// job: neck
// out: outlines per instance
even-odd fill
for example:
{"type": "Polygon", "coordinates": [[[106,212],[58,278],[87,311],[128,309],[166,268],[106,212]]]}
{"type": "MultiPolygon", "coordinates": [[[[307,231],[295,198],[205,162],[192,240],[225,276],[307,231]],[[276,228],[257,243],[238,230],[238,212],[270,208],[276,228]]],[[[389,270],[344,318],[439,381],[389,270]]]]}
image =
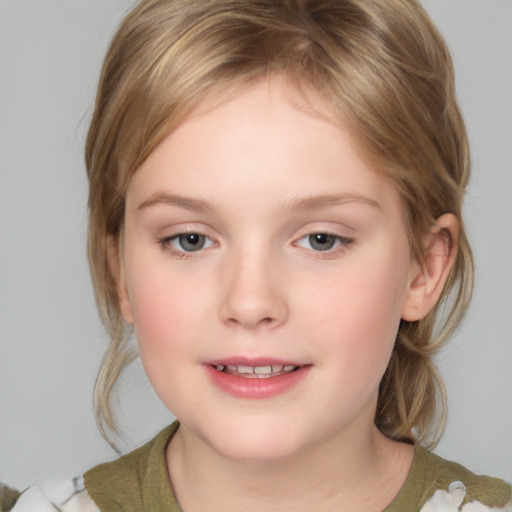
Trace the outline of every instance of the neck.
{"type": "Polygon", "coordinates": [[[167,457],[169,472],[175,494],[183,512],[210,511],[230,512],[243,510],[247,512],[266,510],[323,511],[379,511],[384,509],[398,493],[406,478],[412,463],[413,450],[411,446],[391,441],[384,437],[373,424],[367,432],[345,433],[344,440],[338,435],[287,459],[269,462],[251,462],[234,460],[224,457],[192,433],[180,427],[168,448],[167,457]]]}

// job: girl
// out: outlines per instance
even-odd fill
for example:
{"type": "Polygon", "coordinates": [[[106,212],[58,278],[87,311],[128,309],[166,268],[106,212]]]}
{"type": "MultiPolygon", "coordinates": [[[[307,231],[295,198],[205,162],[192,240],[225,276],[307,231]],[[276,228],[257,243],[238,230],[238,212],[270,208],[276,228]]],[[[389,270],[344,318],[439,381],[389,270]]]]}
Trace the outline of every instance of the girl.
{"type": "Polygon", "coordinates": [[[115,427],[110,409],[110,394],[122,368],[133,358],[127,343],[133,329],[144,368],[160,399],[179,419],[150,443],[115,462],[93,468],[82,479],[30,488],[19,499],[14,511],[54,504],[86,510],[383,510],[508,509],[511,488],[500,480],[477,476],[424,450],[438,440],[444,417],[443,388],[430,358],[454,331],[469,303],[473,264],[460,213],[469,170],[465,130],[455,100],[451,62],[443,42],[422,9],[411,0],[293,1],[149,1],[140,2],[123,22],[107,54],[85,152],[90,185],[89,255],[98,306],[111,339],[95,392],[98,420],[105,434],[115,427]]]}

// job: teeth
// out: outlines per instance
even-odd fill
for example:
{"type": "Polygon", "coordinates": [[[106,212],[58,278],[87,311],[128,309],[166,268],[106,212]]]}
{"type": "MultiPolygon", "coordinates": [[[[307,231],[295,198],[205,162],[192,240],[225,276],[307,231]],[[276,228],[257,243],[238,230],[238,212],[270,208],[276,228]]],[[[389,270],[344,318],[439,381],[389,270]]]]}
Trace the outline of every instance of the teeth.
{"type": "Polygon", "coordinates": [[[255,372],[255,368],[247,366],[238,365],[238,373],[243,374],[248,374],[253,373],[255,372]]]}
{"type": "Polygon", "coordinates": [[[273,370],[271,366],[264,366],[262,367],[254,367],[254,373],[259,374],[270,374],[273,370]]]}
{"type": "Polygon", "coordinates": [[[222,372],[224,371],[231,374],[236,374],[246,376],[250,378],[267,378],[272,377],[293,371],[299,367],[292,365],[275,365],[257,366],[255,367],[243,365],[223,365],[219,364],[215,366],[215,370],[222,372]]]}

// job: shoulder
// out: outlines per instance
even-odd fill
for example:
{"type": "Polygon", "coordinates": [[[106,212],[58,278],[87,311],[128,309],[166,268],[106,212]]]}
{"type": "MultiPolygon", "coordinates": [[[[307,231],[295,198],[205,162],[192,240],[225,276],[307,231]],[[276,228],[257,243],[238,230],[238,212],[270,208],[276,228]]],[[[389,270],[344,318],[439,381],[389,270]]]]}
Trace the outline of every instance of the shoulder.
{"type": "Polygon", "coordinates": [[[168,480],[165,462],[165,447],[179,426],[176,421],[161,432],[149,443],[118,459],[92,468],[80,477],[53,477],[42,481],[21,492],[0,483],[0,496],[1,512],[98,512],[102,511],[115,512],[137,512],[141,510],[156,510],[163,509],[173,512],[179,509],[176,503],[168,480]]]}
{"type": "Polygon", "coordinates": [[[162,431],[153,439],[141,447],[111,462],[101,464],[87,471],[84,475],[86,490],[101,510],[116,511],[134,511],[151,509],[150,502],[174,504],[174,500],[168,479],[165,458],[165,450],[168,443],[178,428],[178,421],[174,423],[162,431]]]}
{"type": "Polygon", "coordinates": [[[511,495],[511,486],[502,480],[484,475],[478,475],[459,464],[442,458],[418,446],[415,453],[415,460],[410,476],[413,480],[417,479],[425,481],[425,496],[428,500],[420,512],[433,512],[438,510],[472,512],[493,510],[498,511],[510,511],[511,495]]]}

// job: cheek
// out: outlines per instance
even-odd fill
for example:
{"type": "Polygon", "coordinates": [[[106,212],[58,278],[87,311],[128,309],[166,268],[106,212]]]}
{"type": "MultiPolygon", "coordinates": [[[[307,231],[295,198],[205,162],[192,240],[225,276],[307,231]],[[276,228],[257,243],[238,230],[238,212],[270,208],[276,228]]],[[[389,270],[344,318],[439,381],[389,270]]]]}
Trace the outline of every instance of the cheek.
{"type": "Polygon", "coordinates": [[[194,309],[186,307],[190,302],[190,298],[176,290],[177,282],[172,285],[162,280],[161,273],[157,276],[150,271],[144,273],[144,278],[131,283],[130,290],[130,300],[132,308],[134,329],[140,358],[146,374],[153,388],[164,404],[175,413],[176,397],[180,396],[179,388],[173,382],[186,382],[187,374],[184,370],[183,362],[185,357],[193,357],[193,345],[191,341],[193,326],[197,324],[193,314],[194,309]],[[170,389],[174,390],[172,394],[168,394],[170,389]]]}
{"type": "Polygon", "coordinates": [[[128,291],[133,319],[133,324],[142,363],[151,382],[159,394],[160,386],[173,376],[182,375],[185,367],[184,362],[192,363],[201,361],[201,349],[205,342],[205,332],[210,333],[210,321],[214,317],[212,309],[214,302],[213,291],[215,287],[204,271],[197,268],[189,272],[152,253],[148,256],[141,250],[139,254],[136,249],[131,254],[131,261],[127,261],[128,291]]]}
{"type": "Polygon", "coordinates": [[[401,307],[405,294],[407,279],[407,252],[403,256],[390,253],[388,257],[381,252],[380,260],[366,263],[362,260],[350,268],[350,272],[341,274],[337,279],[325,284],[328,293],[318,293],[312,296],[315,305],[309,305],[317,311],[315,322],[325,355],[336,353],[350,366],[361,371],[374,367],[379,373],[385,370],[393,347],[401,316],[401,307]]]}
{"type": "Polygon", "coordinates": [[[128,274],[132,278],[128,282],[128,293],[136,336],[142,358],[148,354],[153,354],[158,357],[166,350],[174,350],[179,346],[184,334],[190,326],[195,325],[194,308],[189,306],[193,301],[190,285],[186,286],[178,280],[170,278],[162,268],[154,263],[148,265],[139,259],[134,258],[127,268],[128,274]],[[144,267],[144,272],[136,272],[139,267],[144,267]]]}

